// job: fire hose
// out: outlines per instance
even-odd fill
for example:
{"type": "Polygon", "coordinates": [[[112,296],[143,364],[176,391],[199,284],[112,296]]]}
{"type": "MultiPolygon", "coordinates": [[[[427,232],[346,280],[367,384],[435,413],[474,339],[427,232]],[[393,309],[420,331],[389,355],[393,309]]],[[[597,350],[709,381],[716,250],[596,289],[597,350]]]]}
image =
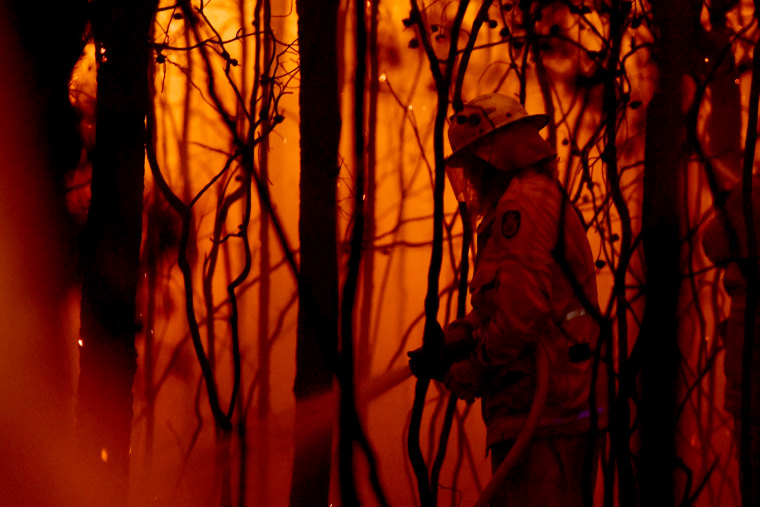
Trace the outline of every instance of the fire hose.
{"type": "MultiPolygon", "coordinates": [[[[536,359],[536,390],[527,416],[518,433],[514,443],[503,461],[494,472],[491,479],[474,505],[478,507],[486,507],[494,495],[502,486],[510,471],[530,442],[534,434],[545,405],[549,382],[549,368],[547,352],[541,342],[537,342],[535,351],[536,359]]],[[[416,369],[413,365],[410,369],[406,367],[388,374],[371,386],[366,386],[364,393],[371,395],[373,391],[385,390],[402,382],[411,376],[416,369]]],[[[452,348],[447,347],[448,352],[439,352],[444,362],[464,359],[463,354],[471,352],[471,345],[463,343],[455,343],[452,348]]],[[[423,349],[418,349],[409,353],[412,361],[423,354],[423,349]]],[[[442,380],[439,369],[431,378],[442,380]]],[[[444,366],[444,370],[448,369],[449,364],[444,366]]],[[[414,373],[419,374],[419,370],[414,373]]]]}
{"type": "Polygon", "coordinates": [[[513,466],[530,442],[537,426],[546,401],[549,382],[549,369],[548,358],[545,348],[541,343],[537,341],[536,350],[537,372],[537,386],[528,415],[519,432],[514,443],[503,461],[493,474],[491,478],[473,507],[486,507],[494,495],[501,487],[513,466]]]}

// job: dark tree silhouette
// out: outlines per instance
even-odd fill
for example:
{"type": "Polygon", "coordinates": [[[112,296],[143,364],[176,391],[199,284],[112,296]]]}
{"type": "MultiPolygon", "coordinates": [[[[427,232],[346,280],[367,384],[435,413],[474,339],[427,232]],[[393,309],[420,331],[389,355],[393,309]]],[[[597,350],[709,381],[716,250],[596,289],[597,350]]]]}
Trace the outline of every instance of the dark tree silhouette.
{"type": "Polygon", "coordinates": [[[654,19],[659,31],[655,49],[660,75],[656,91],[647,109],[646,166],[644,173],[642,232],[647,282],[646,307],[638,340],[641,348],[641,378],[642,386],[640,410],[642,444],[639,469],[641,503],[647,505],[672,505],[675,500],[674,474],[676,465],[676,378],[679,361],[677,308],[681,278],[680,241],[682,222],[680,201],[672,197],[673,189],[680,189],[685,162],[685,117],[682,107],[682,84],[689,52],[697,26],[698,10],[692,1],[653,2],[654,19]]]}
{"type": "Polygon", "coordinates": [[[132,385],[136,369],[135,334],[137,330],[135,302],[139,273],[145,145],[145,121],[149,95],[148,90],[149,34],[157,4],[154,0],[142,1],[94,2],[92,25],[98,56],[98,88],[96,112],[97,138],[93,163],[92,198],[86,229],[86,244],[83,256],[86,267],[82,289],[80,366],[78,418],[80,442],[83,462],[97,472],[92,479],[92,502],[101,504],[122,505],[127,501],[130,437],[132,414],[132,385]]]}
{"type": "Polygon", "coordinates": [[[299,210],[300,264],[298,325],[296,351],[296,375],[294,389],[296,399],[295,434],[295,449],[290,501],[291,505],[327,505],[331,462],[331,425],[309,425],[309,399],[332,390],[332,362],[337,351],[338,321],[338,273],[336,239],[336,184],[339,171],[338,148],[341,122],[338,95],[337,27],[339,2],[334,0],[306,1],[299,0],[296,4],[299,17],[298,24],[301,81],[300,94],[301,197],[299,210]]]}

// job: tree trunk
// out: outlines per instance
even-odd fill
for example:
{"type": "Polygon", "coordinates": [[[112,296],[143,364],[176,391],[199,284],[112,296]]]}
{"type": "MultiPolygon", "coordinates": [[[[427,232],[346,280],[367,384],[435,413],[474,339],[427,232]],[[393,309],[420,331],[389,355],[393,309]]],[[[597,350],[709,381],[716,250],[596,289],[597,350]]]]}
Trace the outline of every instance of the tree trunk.
{"type": "Polygon", "coordinates": [[[333,363],[337,349],[338,317],[338,279],[336,237],[336,182],[339,170],[338,149],[341,122],[338,95],[338,73],[336,40],[339,2],[334,0],[306,1],[299,0],[297,4],[299,45],[301,54],[300,121],[301,181],[299,234],[301,258],[299,284],[299,302],[295,381],[296,413],[294,435],[295,449],[290,501],[292,505],[328,505],[331,459],[331,425],[316,427],[308,424],[308,398],[331,391],[333,363]]]}
{"type": "Polygon", "coordinates": [[[685,167],[685,117],[682,108],[682,85],[689,53],[688,42],[693,40],[694,22],[693,2],[681,0],[667,2],[661,1],[652,2],[655,20],[660,30],[655,49],[659,72],[659,86],[647,110],[647,119],[642,226],[644,254],[646,263],[647,299],[639,338],[642,358],[642,388],[640,409],[641,435],[640,488],[642,505],[673,505],[675,501],[674,472],[676,464],[675,419],[677,398],[676,381],[679,362],[677,309],[680,281],[681,200],[672,196],[682,196],[681,173],[685,167]]]}
{"type": "Polygon", "coordinates": [[[155,0],[121,1],[94,4],[92,25],[99,58],[96,116],[97,137],[93,164],[92,199],[87,222],[81,316],[81,335],[78,422],[83,464],[93,471],[91,501],[98,504],[125,505],[127,498],[132,400],[131,388],[136,368],[135,333],[135,299],[139,273],[144,165],[145,119],[148,103],[149,30],[156,7],[155,0]]]}

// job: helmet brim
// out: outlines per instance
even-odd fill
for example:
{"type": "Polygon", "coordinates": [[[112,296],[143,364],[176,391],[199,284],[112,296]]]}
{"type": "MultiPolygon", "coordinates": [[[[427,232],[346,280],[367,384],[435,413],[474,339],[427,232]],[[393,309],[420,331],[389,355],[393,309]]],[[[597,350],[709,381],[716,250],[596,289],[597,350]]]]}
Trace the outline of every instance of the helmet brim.
{"type": "Polygon", "coordinates": [[[513,125],[524,122],[529,123],[536,127],[539,131],[548,125],[550,120],[549,116],[544,114],[530,115],[486,133],[474,139],[451,154],[445,160],[445,166],[450,167],[461,167],[467,164],[469,159],[474,156],[471,148],[473,144],[488,136],[502,131],[513,125]]]}

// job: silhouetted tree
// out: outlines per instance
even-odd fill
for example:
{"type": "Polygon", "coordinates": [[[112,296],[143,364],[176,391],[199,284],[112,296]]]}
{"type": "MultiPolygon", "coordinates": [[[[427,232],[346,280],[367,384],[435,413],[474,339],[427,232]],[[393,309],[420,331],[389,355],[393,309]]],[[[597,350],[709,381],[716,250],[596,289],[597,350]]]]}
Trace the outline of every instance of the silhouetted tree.
{"type": "Polygon", "coordinates": [[[332,362],[337,351],[338,321],[338,275],[336,237],[337,206],[336,201],[336,187],[339,170],[338,149],[341,122],[338,95],[337,26],[339,2],[334,0],[306,1],[297,1],[301,83],[300,94],[301,191],[299,232],[301,259],[300,268],[298,326],[296,352],[296,375],[294,389],[296,399],[295,436],[295,449],[290,501],[292,505],[327,505],[331,462],[331,425],[309,425],[309,398],[328,392],[332,389],[332,362]]]}
{"type": "Polygon", "coordinates": [[[126,504],[132,412],[132,385],[136,369],[135,334],[137,330],[135,297],[139,274],[145,146],[145,120],[148,104],[149,34],[157,4],[156,0],[120,1],[113,2],[94,2],[92,24],[98,59],[98,87],[96,113],[97,138],[93,162],[92,199],[86,228],[85,271],[82,291],[80,368],[78,418],[80,441],[83,462],[98,472],[91,478],[93,503],[126,504]]]}
{"type": "Polygon", "coordinates": [[[682,83],[687,70],[688,55],[698,22],[698,7],[692,2],[680,1],[674,2],[653,2],[653,18],[659,31],[654,52],[659,67],[659,81],[654,95],[648,107],[643,198],[642,234],[646,271],[646,306],[638,339],[641,350],[641,399],[640,408],[641,430],[640,495],[643,505],[672,505],[675,500],[674,474],[676,465],[676,380],[679,361],[677,310],[681,279],[681,265],[680,261],[683,187],[682,183],[686,160],[685,114],[682,108],[682,83]],[[674,200],[673,191],[681,197],[674,200]]]}

